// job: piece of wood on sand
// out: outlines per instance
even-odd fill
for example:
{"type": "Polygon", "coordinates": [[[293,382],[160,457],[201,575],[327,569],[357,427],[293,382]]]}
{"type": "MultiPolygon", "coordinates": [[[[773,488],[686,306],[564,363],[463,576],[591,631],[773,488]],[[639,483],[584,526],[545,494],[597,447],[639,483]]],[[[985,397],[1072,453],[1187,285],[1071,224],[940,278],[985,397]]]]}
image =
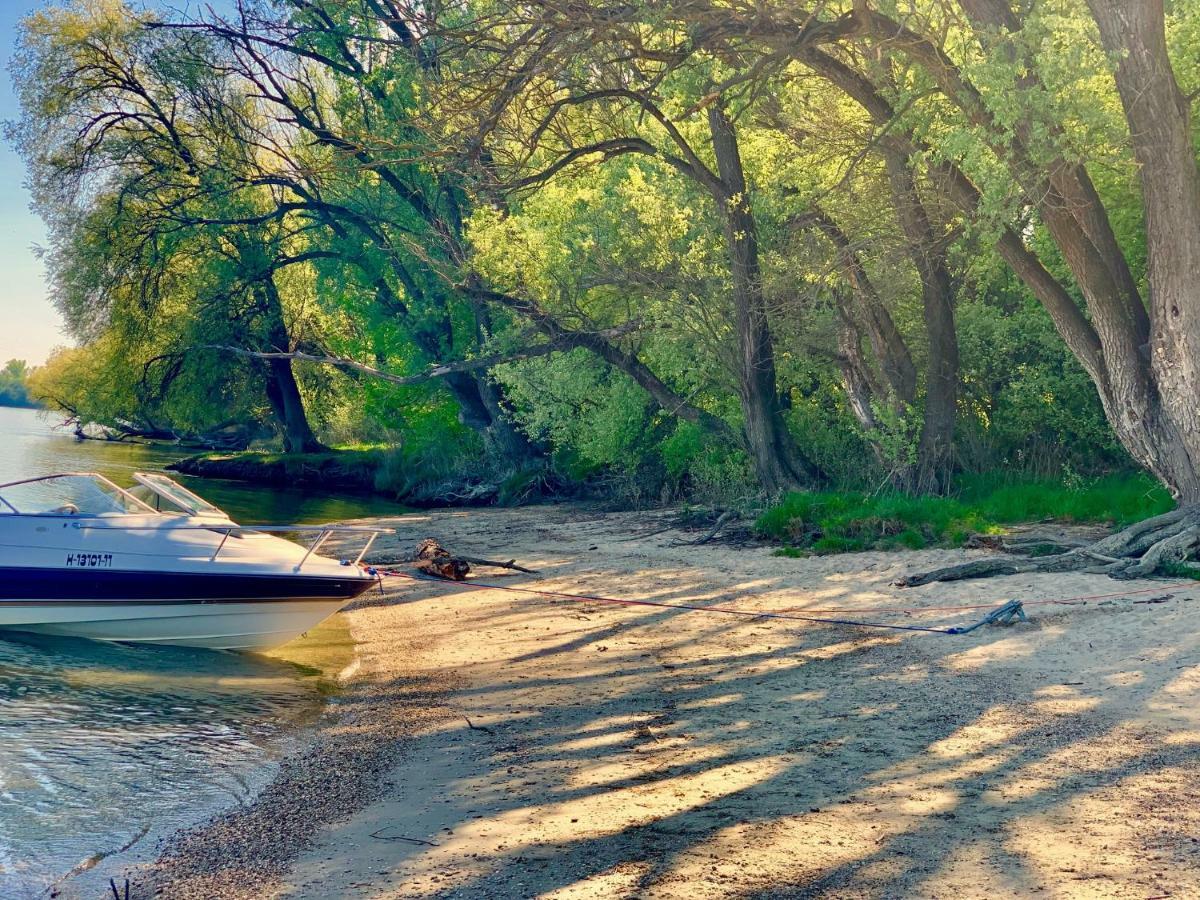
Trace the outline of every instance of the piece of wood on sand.
{"type": "Polygon", "coordinates": [[[464,556],[453,554],[441,545],[436,539],[428,538],[419,543],[415,556],[416,568],[425,574],[450,580],[461,581],[466,579],[473,565],[513,570],[529,574],[538,574],[537,571],[516,564],[515,560],[501,561],[464,556]]]}

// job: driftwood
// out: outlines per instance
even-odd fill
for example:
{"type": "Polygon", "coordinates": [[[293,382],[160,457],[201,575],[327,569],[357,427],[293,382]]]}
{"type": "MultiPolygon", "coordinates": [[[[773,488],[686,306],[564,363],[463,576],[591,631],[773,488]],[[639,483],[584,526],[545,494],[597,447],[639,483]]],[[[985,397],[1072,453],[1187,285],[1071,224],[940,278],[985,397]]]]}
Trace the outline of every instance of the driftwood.
{"type": "Polygon", "coordinates": [[[515,560],[501,561],[497,561],[465,556],[456,557],[470,564],[512,570],[528,574],[540,574],[537,570],[530,569],[516,564],[515,560]]]}
{"type": "Polygon", "coordinates": [[[470,571],[470,564],[465,560],[453,556],[434,539],[425,539],[418,547],[416,555],[416,568],[426,574],[455,581],[461,581],[465,580],[470,571]]]}
{"type": "Polygon", "coordinates": [[[1031,558],[993,557],[906,576],[895,582],[896,586],[911,587],[942,581],[949,581],[1033,572],[1054,572],[1081,571],[1108,575],[1119,580],[1151,576],[1169,565],[1200,573],[1200,567],[1188,565],[1186,561],[1200,548],[1200,507],[1190,505],[1137,523],[1113,534],[1082,546],[1064,546],[1061,541],[1041,541],[1035,536],[1027,536],[1021,541],[996,547],[989,543],[980,545],[1013,552],[1044,550],[1049,543],[1055,552],[1031,558]]]}
{"type": "Polygon", "coordinates": [[[676,546],[696,546],[708,543],[716,538],[716,537],[729,522],[738,518],[738,514],[733,510],[726,510],[720,514],[711,528],[705,535],[693,540],[672,542],[676,546]]]}
{"type": "Polygon", "coordinates": [[[515,560],[501,561],[456,555],[440,545],[436,539],[429,538],[419,543],[414,559],[417,569],[427,574],[456,581],[464,581],[474,565],[513,570],[528,574],[538,574],[537,571],[516,564],[515,560]]]}

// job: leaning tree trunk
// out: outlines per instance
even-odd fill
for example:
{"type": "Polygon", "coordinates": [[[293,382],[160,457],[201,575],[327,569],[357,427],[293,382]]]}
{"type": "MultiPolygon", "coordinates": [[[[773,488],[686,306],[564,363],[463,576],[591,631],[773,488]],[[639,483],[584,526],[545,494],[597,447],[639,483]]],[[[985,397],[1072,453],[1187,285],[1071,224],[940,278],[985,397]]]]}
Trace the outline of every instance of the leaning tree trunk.
{"type": "Polygon", "coordinates": [[[464,372],[446,377],[443,382],[458,405],[460,422],[480,434],[488,450],[506,465],[517,467],[533,464],[541,454],[514,425],[501,407],[500,390],[484,375],[464,372]]]}
{"type": "MultiPolygon", "coordinates": [[[[835,248],[839,267],[851,293],[848,298],[840,292],[835,292],[840,318],[863,330],[879,368],[884,383],[877,392],[896,413],[903,414],[915,403],[917,394],[917,371],[908,346],[881,298],[849,238],[832,217],[818,207],[813,207],[810,211],[796,218],[794,223],[801,227],[812,226],[819,230],[835,248]]],[[[874,416],[855,415],[865,428],[875,428],[874,416]]],[[[865,360],[859,360],[860,367],[865,367],[865,360]]]]}
{"type": "Polygon", "coordinates": [[[725,196],[717,197],[731,268],[735,327],[737,335],[737,368],[738,392],[744,419],[745,442],[761,485],[772,494],[813,484],[817,471],[801,454],[785,423],[778,393],[774,354],[758,251],[756,222],[751,206],[734,126],[717,102],[707,109],[713,148],[725,196]]]}
{"type": "MultiPolygon", "coordinates": [[[[955,103],[997,154],[1032,201],[1086,300],[1088,316],[1082,315],[1066,290],[1048,283],[1046,268],[1030,257],[1011,230],[1003,233],[999,249],[1044,304],[1061,334],[1093,380],[1113,431],[1132,457],[1162,481],[1183,504],[1200,503],[1200,415],[1194,401],[1200,370],[1196,368],[1196,341],[1184,336],[1192,322],[1187,286],[1193,282],[1196,226],[1195,161],[1186,151],[1186,119],[1165,51],[1161,0],[1140,4],[1106,0],[1090,0],[1108,47],[1134,62],[1118,70],[1118,82],[1144,184],[1154,321],[1153,326],[1113,238],[1107,214],[1083,168],[1058,161],[1039,161],[1024,139],[1024,121],[1012,128],[997,121],[977,90],[934,42],[865,4],[855,8],[857,23],[895,52],[905,52],[931,75],[949,101],[955,103]]],[[[806,48],[799,55],[862,103],[877,123],[891,126],[891,109],[870,80],[829,55],[806,48]]],[[[967,195],[979,193],[953,164],[945,164],[952,192],[965,210],[975,204],[967,195]]],[[[1000,7],[990,0],[965,3],[969,13],[1000,7]]],[[[1003,16],[985,25],[1010,27],[1003,16]]],[[[916,146],[911,134],[898,140],[916,146]]]]}
{"type": "Polygon", "coordinates": [[[1192,136],[1189,99],[1180,90],[1167,52],[1163,0],[1088,0],[1106,50],[1119,60],[1114,74],[1128,125],[1141,181],[1146,233],[1151,327],[1149,353],[1150,367],[1162,405],[1162,422],[1158,427],[1181,446],[1169,447],[1160,464],[1182,503],[1200,504],[1200,252],[1200,176],[1192,136]]]}
{"type": "MultiPolygon", "coordinates": [[[[327,449],[316,437],[311,428],[290,359],[274,359],[267,362],[266,393],[281,429],[286,453],[322,452],[327,449]]],[[[272,275],[268,275],[262,282],[260,301],[267,319],[268,340],[277,348],[287,350],[291,343],[283,313],[282,301],[272,275]]]]}
{"type": "MultiPolygon", "coordinates": [[[[1061,335],[1094,382],[1114,432],[1134,458],[1161,479],[1181,504],[1178,511],[1140,523],[1090,546],[1034,560],[1009,557],[980,560],[902,579],[902,585],[1020,572],[1080,569],[1127,577],[1148,575],[1170,562],[1182,563],[1200,547],[1200,416],[1195,398],[1200,395],[1200,177],[1189,138],[1188,107],[1175,82],[1166,51],[1161,1],[1088,0],[1108,50],[1120,59],[1116,78],[1142,175],[1152,298],[1149,317],[1122,261],[1114,258],[1108,218],[1083,168],[1062,166],[1038,173],[1019,148],[997,147],[1019,180],[1037,182],[1031,195],[1087,301],[1090,319],[1083,315],[1068,292],[1010,228],[1003,232],[996,249],[1045,306],[1061,335]]],[[[826,54],[814,51],[804,54],[807,61],[858,100],[880,126],[891,126],[895,115],[871,81],[826,54]]],[[[885,39],[899,36],[940,81],[948,96],[971,114],[973,97],[943,56],[928,53],[898,24],[888,21],[878,34],[885,39]]],[[[970,215],[979,204],[979,192],[952,162],[932,165],[930,174],[942,176],[955,202],[970,215]]],[[[913,134],[894,131],[891,139],[908,152],[925,149],[913,134]]],[[[968,9],[999,9],[992,0],[965,0],[968,9]]],[[[986,24],[1010,27],[1011,22],[997,20],[986,24]]]]}
{"type": "Polygon", "coordinates": [[[267,360],[266,394],[282,432],[285,451],[289,453],[305,453],[320,452],[327,449],[315,436],[308,421],[300,391],[291,366],[291,360],[267,360]]]}

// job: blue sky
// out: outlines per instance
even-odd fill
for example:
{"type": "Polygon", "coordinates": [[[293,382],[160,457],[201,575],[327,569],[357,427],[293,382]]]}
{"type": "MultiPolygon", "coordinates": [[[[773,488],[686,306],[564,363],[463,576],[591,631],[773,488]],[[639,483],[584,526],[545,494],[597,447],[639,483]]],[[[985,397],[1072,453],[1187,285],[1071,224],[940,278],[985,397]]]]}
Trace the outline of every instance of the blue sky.
{"type": "MultiPolygon", "coordinates": [[[[60,318],[49,301],[42,264],[35,254],[34,246],[46,244],[46,235],[42,222],[28,209],[29,195],[24,185],[25,173],[22,161],[8,144],[0,141],[0,364],[11,358],[22,358],[33,364],[43,363],[52,347],[71,343],[62,331],[60,318]]],[[[0,119],[15,119],[19,112],[8,67],[16,38],[16,25],[26,13],[45,5],[41,0],[0,0],[0,53],[4,62],[0,88],[0,119]]]]}
{"type": "MultiPolygon", "coordinates": [[[[71,339],[63,331],[61,319],[50,301],[46,284],[44,267],[34,249],[47,243],[46,231],[40,219],[29,210],[29,194],[25,187],[24,164],[8,143],[0,140],[0,366],[9,359],[17,358],[41,365],[54,347],[72,344],[71,339]]],[[[8,68],[16,40],[18,23],[31,11],[55,4],[47,0],[0,0],[0,120],[14,120],[20,115],[8,68]]],[[[197,7],[192,0],[151,1],[147,6],[179,11],[197,7]]],[[[230,6],[228,0],[217,0],[201,5],[220,11],[230,6]]]]}

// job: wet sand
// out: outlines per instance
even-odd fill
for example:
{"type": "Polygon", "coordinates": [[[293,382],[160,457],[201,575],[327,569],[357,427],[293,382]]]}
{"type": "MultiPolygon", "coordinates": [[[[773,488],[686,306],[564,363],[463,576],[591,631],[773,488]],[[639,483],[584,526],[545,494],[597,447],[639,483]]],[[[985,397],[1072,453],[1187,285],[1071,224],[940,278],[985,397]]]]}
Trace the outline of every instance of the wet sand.
{"type": "Polygon", "coordinates": [[[696,535],[664,530],[665,514],[601,513],[569,506],[512,510],[438,511],[392,521],[401,533],[376,549],[381,557],[407,550],[429,535],[461,554],[519,560],[543,576],[487,577],[492,584],[763,611],[845,608],[837,617],[915,624],[963,624],[978,614],[912,615],[866,611],[1118,593],[1085,605],[1029,607],[1031,622],[957,636],[600,604],[388,578],[385,596],[367,595],[347,615],[359,657],[311,741],[253,803],[175,840],[154,869],[133,873],[134,896],[263,898],[644,897],[1130,897],[1200,896],[1200,589],[1133,594],[1163,582],[1120,582],[1085,574],[1026,575],[902,590],[889,585],[900,574],[964,558],[967,551],[859,554],[797,560],[775,557],[768,548],[677,545],[696,535]]]}

